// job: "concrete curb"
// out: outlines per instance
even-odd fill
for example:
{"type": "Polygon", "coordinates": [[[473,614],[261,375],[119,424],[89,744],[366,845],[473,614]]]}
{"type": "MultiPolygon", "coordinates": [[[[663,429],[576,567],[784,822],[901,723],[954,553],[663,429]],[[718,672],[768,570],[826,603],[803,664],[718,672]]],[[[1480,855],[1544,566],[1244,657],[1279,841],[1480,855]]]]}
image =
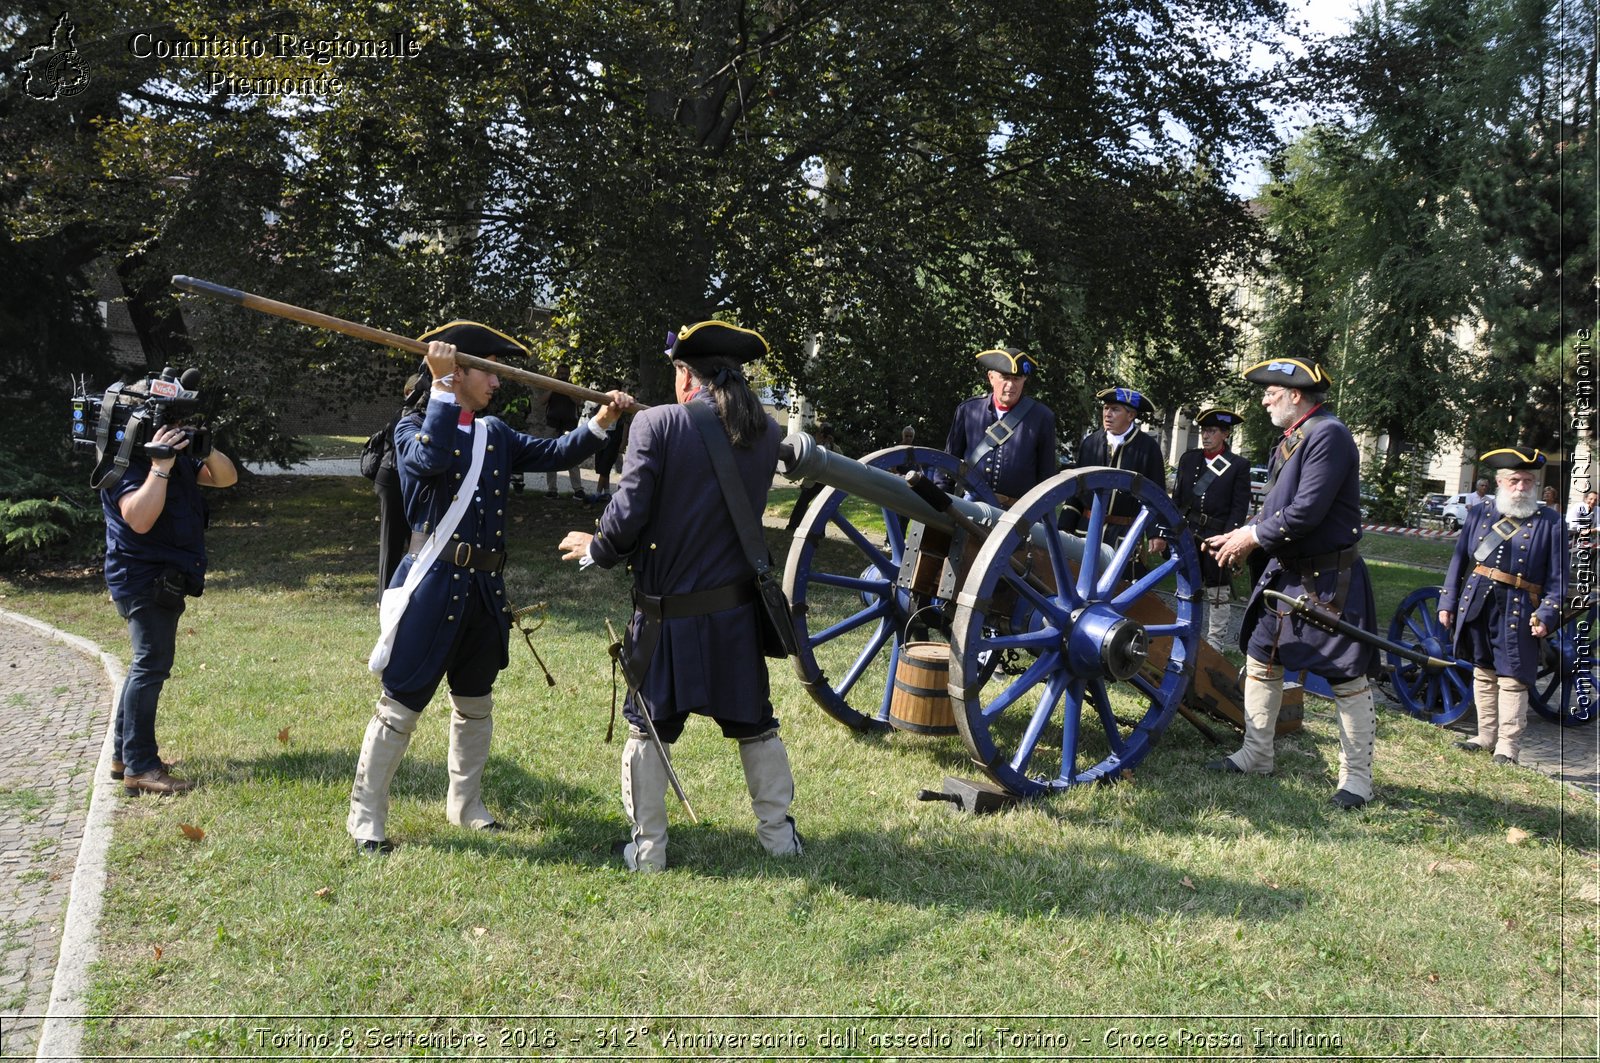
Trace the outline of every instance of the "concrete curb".
{"type": "MultiPolygon", "coordinates": [[[[48,1008],[40,1030],[35,1058],[41,1060],[75,1060],[81,1058],[84,1000],[89,982],[88,970],[97,958],[96,930],[101,913],[116,796],[113,787],[99,784],[110,776],[114,726],[108,722],[91,785],[90,801],[73,876],[48,1008]]],[[[98,660],[106,672],[112,692],[107,721],[113,717],[125,670],[120,660],[103,651],[97,644],[22,614],[0,608],[0,621],[23,625],[98,660]]]]}

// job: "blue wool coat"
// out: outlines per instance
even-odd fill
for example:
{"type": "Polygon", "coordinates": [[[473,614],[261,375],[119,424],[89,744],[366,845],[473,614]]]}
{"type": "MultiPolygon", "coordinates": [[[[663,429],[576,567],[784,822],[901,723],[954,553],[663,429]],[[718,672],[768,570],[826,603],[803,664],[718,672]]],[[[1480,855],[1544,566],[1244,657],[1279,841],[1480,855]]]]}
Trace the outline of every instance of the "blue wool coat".
{"type": "MultiPolygon", "coordinates": [[[[1059,471],[1056,438],[1056,416],[1049,408],[1036,401],[1013,435],[1001,445],[990,450],[979,463],[979,474],[995,493],[1016,498],[1059,471]]],[[[962,402],[956,409],[945,447],[946,452],[964,460],[983,439],[990,426],[998,419],[992,396],[984,395],[962,402]]]]}
{"type": "MultiPolygon", "coordinates": [[[[755,572],[742,547],[703,439],[684,405],[655,406],[635,416],[617,490],[602,515],[590,552],[597,564],[609,568],[626,559],[637,591],[654,596],[680,595],[752,580],[755,572]]],[[[743,723],[758,723],[772,716],[766,660],[762,653],[758,604],[751,602],[718,612],[665,620],[637,696],[628,700],[631,717],[642,702],[653,720],[695,713],[743,723]]],[[[767,430],[749,449],[733,447],[734,463],[753,513],[760,519],[774,474],[781,433],[769,417],[767,430]]],[[[636,645],[645,619],[636,609],[630,624],[630,646],[636,645]]],[[[709,403],[707,396],[689,400],[709,403]]]]}
{"type": "Polygon", "coordinates": [[[1484,632],[1497,660],[1504,660],[1509,667],[1509,674],[1525,684],[1533,684],[1539,667],[1539,642],[1527,627],[1533,618],[1541,619],[1552,632],[1558,627],[1565,594],[1566,534],[1559,513],[1543,505],[1482,563],[1541,585],[1537,601],[1528,590],[1511,587],[1474,572],[1476,550],[1502,515],[1493,500],[1470,509],[1456,544],[1440,596],[1439,609],[1456,613],[1453,632],[1457,655],[1465,655],[1462,635],[1469,626],[1492,615],[1500,621],[1484,632]],[[1492,600],[1498,609],[1488,609],[1492,600]]]}
{"type": "MultiPolygon", "coordinates": [[[[506,664],[510,622],[501,574],[483,569],[469,570],[451,564],[449,546],[417,586],[397,630],[390,660],[381,677],[385,689],[397,692],[418,690],[439,677],[469,596],[475,596],[497,620],[500,631],[502,669],[506,664]]],[[[488,432],[486,451],[474,497],[451,538],[489,551],[507,549],[505,512],[512,473],[568,469],[599,450],[605,441],[584,424],[556,439],[535,438],[512,429],[497,417],[476,417],[472,430],[488,432]]],[[[471,435],[456,426],[461,407],[452,402],[430,401],[424,411],[401,418],[394,433],[405,513],[412,531],[431,531],[444,516],[471,463],[471,435]]],[[[389,585],[398,588],[405,580],[416,557],[406,554],[389,585]]]]}
{"type": "MultiPolygon", "coordinates": [[[[1270,559],[1249,600],[1240,637],[1241,650],[1257,660],[1282,662],[1287,672],[1307,671],[1335,681],[1377,674],[1381,665],[1375,648],[1347,635],[1327,632],[1290,611],[1288,606],[1265,599],[1262,592],[1269,588],[1294,597],[1309,593],[1326,604],[1335,597],[1339,572],[1330,566],[1313,575],[1289,570],[1283,562],[1325,555],[1354,545],[1362,538],[1359,484],[1359,451],[1348,428],[1323,406],[1297,428],[1304,438],[1287,457],[1283,442],[1274,447],[1269,465],[1271,484],[1254,523],[1259,541],[1270,559]]],[[[1376,609],[1365,563],[1358,558],[1353,567],[1341,619],[1368,632],[1376,632],[1376,609]]]]}

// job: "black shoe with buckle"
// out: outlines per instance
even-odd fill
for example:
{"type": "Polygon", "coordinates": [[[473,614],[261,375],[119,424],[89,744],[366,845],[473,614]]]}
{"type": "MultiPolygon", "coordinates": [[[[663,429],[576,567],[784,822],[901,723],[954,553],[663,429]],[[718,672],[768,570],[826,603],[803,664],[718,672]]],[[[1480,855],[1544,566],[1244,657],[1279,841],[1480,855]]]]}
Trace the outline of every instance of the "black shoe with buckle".
{"type": "Polygon", "coordinates": [[[1487,751],[1485,747],[1470,740],[1459,740],[1454,743],[1456,748],[1466,752],[1482,753],[1487,751]]]}
{"type": "Polygon", "coordinates": [[[1243,770],[1239,767],[1229,757],[1224,757],[1206,763],[1203,767],[1207,770],[1227,773],[1242,774],[1243,770]]]}
{"type": "Polygon", "coordinates": [[[356,843],[357,852],[362,855],[386,855],[393,852],[396,844],[386,839],[380,840],[363,840],[356,843]]]}
{"type": "Polygon", "coordinates": [[[1516,763],[1515,759],[1503,754],[1495,753],[1492,759],[1492,762],[1499,765],[1514,764],[1516,763]]]}

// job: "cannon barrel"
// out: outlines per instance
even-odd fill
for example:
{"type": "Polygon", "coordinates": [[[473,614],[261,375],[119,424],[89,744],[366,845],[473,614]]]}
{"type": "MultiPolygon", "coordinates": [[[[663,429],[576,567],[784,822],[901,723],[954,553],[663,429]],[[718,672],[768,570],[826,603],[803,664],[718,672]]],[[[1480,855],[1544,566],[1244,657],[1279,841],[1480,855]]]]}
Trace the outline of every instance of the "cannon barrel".
{"type": "MultiPolygon", "coordinates": [[[[822,448],[808,433],[793,433],[780,444],[778,472],[791,481],[813,480],[873,503],[908,519],[949,534],[957,532],[957,522],[928,503],[902,477],[822,448]]],[[[951,507],[972,522],[989,529],[994,528],[1007,511],[985,503],[952,496],[951,507]]],[[[1061,533],[1058,538],[1068,557],[1075,561],[1082,559],[1083,540],[1077,536],[1061,533]]],[[[1031,542],[1043,549],[1050,533],[1043,525],[1035,524],[1031,530],[1031,542]]],[[[1101,558],[1109,561],[1112,551],[1103,547],[1101,558]]]]}

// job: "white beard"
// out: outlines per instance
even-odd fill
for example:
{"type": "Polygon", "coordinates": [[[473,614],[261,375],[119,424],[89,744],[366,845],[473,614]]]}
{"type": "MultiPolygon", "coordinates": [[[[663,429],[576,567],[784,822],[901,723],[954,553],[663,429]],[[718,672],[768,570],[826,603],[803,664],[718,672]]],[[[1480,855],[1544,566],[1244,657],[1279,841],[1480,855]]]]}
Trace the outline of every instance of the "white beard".
{"type": "Polygon", "coordinates": [[[1277,407],[1268,414],[1274,426],[1281,429],[1287,429],[1296,419],[1298,415],[1298,409],[1277,407]]]}
{"type": "Polygon", "coordinates": [[[1501,514],[1520,520],[1530,517],[1540,508],[1541,502],[1531,493],[1517,494],[1502,486],[1496,492],[1496,506],[1501,514]]]}

